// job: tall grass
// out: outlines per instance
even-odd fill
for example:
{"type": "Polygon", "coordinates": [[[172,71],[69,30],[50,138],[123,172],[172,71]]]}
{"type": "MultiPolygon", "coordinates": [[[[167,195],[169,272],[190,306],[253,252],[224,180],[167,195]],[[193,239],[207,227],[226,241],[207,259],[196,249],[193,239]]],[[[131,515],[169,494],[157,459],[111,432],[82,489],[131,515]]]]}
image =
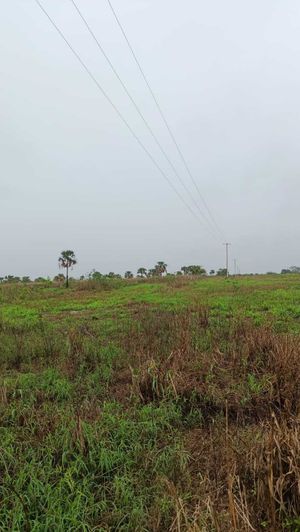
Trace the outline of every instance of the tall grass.
{"type": "MultiPolygon", "coordinates": [[[[176,289],[191,289],[190,304],[185,306],[150,304],[127,301],[126,308],[106,310],[104,314],[91,315],[88,304],[86,314],[61,316],[61,311],[46,314],[41,310],[42,288],[31,299],[35,313],[19,311],[22,294],[15,291],[2,300],[4,311],[0,325],[0,449],[0,530],[29,531],[76,530],[177,531],[300,531],[300,451],[299,447],[300,369],[300,336],[294,332],[279,332],[275,316],[269,316],[263,322],[242,312],[228,312],[228,301],[224,303],[224,311],[197,300],[197,285],[185,282],[176,289]]],[[[79,301],[85,290],[71,289],[66,297],[79,301]]],[[[61,302],[63,291],[56,291],[50,297],[61,302]]]]}

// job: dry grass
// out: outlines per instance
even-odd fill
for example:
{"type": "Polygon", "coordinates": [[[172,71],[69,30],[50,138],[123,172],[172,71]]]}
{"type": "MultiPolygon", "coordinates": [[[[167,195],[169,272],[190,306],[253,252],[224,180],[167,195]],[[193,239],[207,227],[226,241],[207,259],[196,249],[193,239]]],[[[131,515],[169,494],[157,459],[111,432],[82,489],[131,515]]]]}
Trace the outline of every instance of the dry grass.
{"type": "MultiPolygon", "coordinates": [[[[47,463],[49,493],[66,480],[65,496],[70,498],[69,515],[73,515],[78,531],[82,522],[82,511],[87,515],[87,530],[127,530],[138,530],[143,519],[143,530],[161,532],[247,532],[267,530],[273,532],[300,530],[300,338],[298,334],[276,332],[271,321],[258,326],[244,316],[225,313],[221,317],[204,305],[169,310],[135,302],[126,306],[126,318],[106,337],[102,320],[71,321],[59,328],[37,326],[29,330],[5,326],[1,336],[6,342],[8,377],[0,386],[0,411],[7,433],[13,428],[19,451],[18,464],[14,459],[9,436],[1,472],[9,471],[3,493],[7,516],[0,514],[6,523],[12,523],[10,478],[19,474],[19,487],[13,503],[25,494],[34,509],[19,502],[20,525],[10,529],[21,530],[29,519],[42,521],[52,497],[44,494],[40,474],[45,475],[47,463]],[[29,448],[29,459],[35,457],[29,479],[36,478],[36,487],[31,490],[25,474],[27,464],[17,470],[29,448]],[[73,485],[80,494],[81,485],[87,481],[90,500],[73,506],[73,485]],[[77,466],[70,483],[66,473],[75,461],[77,466]],[[100,501],[97,516],[93,512],[95,496],[100,501]]],[[[61,530],[66,530],[65,512],[60,512],[61,530]]],[[[55,529],[49,510],[49,529],[55,529]]],[[[178,288],[187,280],[175,279],[178,288]]],[[[60,493],[54,507],[60,507],[60,493]]]]}
{"type": "Polygon", "coordinates": [[[190,418],[199,414],[198,426],[184,430],[185,445],[190,457],[189,466],[189,490],[193,495],[185,502],[174,485],[167,483],[167,488],[173,499],[176,511],[170,530],[204,531],[213,530],[220,531],[299,530],[297,518],[300,511],[300,432],[299,419],[300,393],[300,337],[290,334],[275,334],[270,324],[255,328],[249,319],[229,322],[221,335],[219,329],[213,331],[207,309],[201,307],[178,314],[162,313],[150,315],[146,308],[140,318],[136,335],[131,331],[126,347],[131,354],[132,395],[144,403],[172,400],[180,404],[188,427],[190,418]],[[210,347],[204,350],[195,341],[195,331],[209,336],[210,347]]]}

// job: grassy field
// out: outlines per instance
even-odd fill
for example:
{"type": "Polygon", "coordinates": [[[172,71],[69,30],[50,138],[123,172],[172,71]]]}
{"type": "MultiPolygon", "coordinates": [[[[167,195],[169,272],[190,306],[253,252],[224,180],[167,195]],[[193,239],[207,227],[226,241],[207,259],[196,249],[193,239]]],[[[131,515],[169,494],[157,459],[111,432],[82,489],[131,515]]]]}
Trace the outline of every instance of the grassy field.
{"type": "Polygon", "coordinates": [[[0,285],[0,531],[6,531],[260,531],[300,531],[300,428],[299,423],[300,389],[300,278],[297,274],[230,278],[170,278],[142,281],[113,280],[76,282],[67,290],[52,284],[0,285]]]}

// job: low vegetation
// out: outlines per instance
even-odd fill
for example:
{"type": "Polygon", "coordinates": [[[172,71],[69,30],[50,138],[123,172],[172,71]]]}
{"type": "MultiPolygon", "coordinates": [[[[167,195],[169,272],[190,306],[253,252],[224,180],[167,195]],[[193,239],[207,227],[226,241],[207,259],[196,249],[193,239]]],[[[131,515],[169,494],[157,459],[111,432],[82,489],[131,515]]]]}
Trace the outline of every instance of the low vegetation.
{"type": "Polygon", "coordinates": [[[300,277],[296,274],[230,278],[183,275],[147,279],[142,267],[138,279],[127,275],[127,279],[97,277],[71,282],[68,291],[57,283],[2,283],[0,287],[0,422],[1,426],[0,481],[0,530],[27,531],[202,531],[300,531],[300,431],[299,416],[300,392],[300,277]]]}

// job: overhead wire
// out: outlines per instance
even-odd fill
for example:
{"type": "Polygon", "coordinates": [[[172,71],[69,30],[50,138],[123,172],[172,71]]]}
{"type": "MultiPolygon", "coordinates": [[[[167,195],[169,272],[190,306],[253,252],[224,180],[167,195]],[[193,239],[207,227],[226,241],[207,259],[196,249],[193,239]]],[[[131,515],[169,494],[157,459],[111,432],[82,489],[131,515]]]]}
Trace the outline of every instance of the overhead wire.
{"type": "Polygon", "coordinates": [[[136,64],[157,108],[158,111],[166,127],[187,172],[194,186],[196,191],[200,198],[213,224],[222,237],[224,239],[224,234],[222,230],[217,223],[213,214],[200,190],[196,180],[193,175],[188,164],[186,159],[179,145],[168,121],[146,75],[130,41],[118,16],[112,4],[111,0],[107,0],[110,8],[115,19],[121,31],[134,59],[136,64]]]}
{"type": "MultiPolygon", "coordinates": [[[[42,11],[68,47],[97,87],[101,93],[110,104],[121,120],[130,132],[142,149],[146,154],[159,172],[185,206],[196,219],[201,222],[201,220],[175,186],[168,176],[157,162],[154,157],[135,132],[121,112],[103,88],[79,54],[68,40],[61,29],[60,29],[39,0],[35,0],[36,3],[42,11]]],[[[212,234],[216,239],[216,236],[213,232],[212,234]]]]}
{"type": "Polygon", "coordinates": [[[70,0],[76,11],[102,54],[130,100],[155,142],[161,152],[171,167],[179,182],[182,186],[200,215],[211,228],[214,232],[216,230],[210,219],[203,211],[196,200],[177,170],[175,166],[160,142],[149,123],[142,112],[116,68],[95,34],[90,25],[75,1],[76,0],[70,0]]]}

